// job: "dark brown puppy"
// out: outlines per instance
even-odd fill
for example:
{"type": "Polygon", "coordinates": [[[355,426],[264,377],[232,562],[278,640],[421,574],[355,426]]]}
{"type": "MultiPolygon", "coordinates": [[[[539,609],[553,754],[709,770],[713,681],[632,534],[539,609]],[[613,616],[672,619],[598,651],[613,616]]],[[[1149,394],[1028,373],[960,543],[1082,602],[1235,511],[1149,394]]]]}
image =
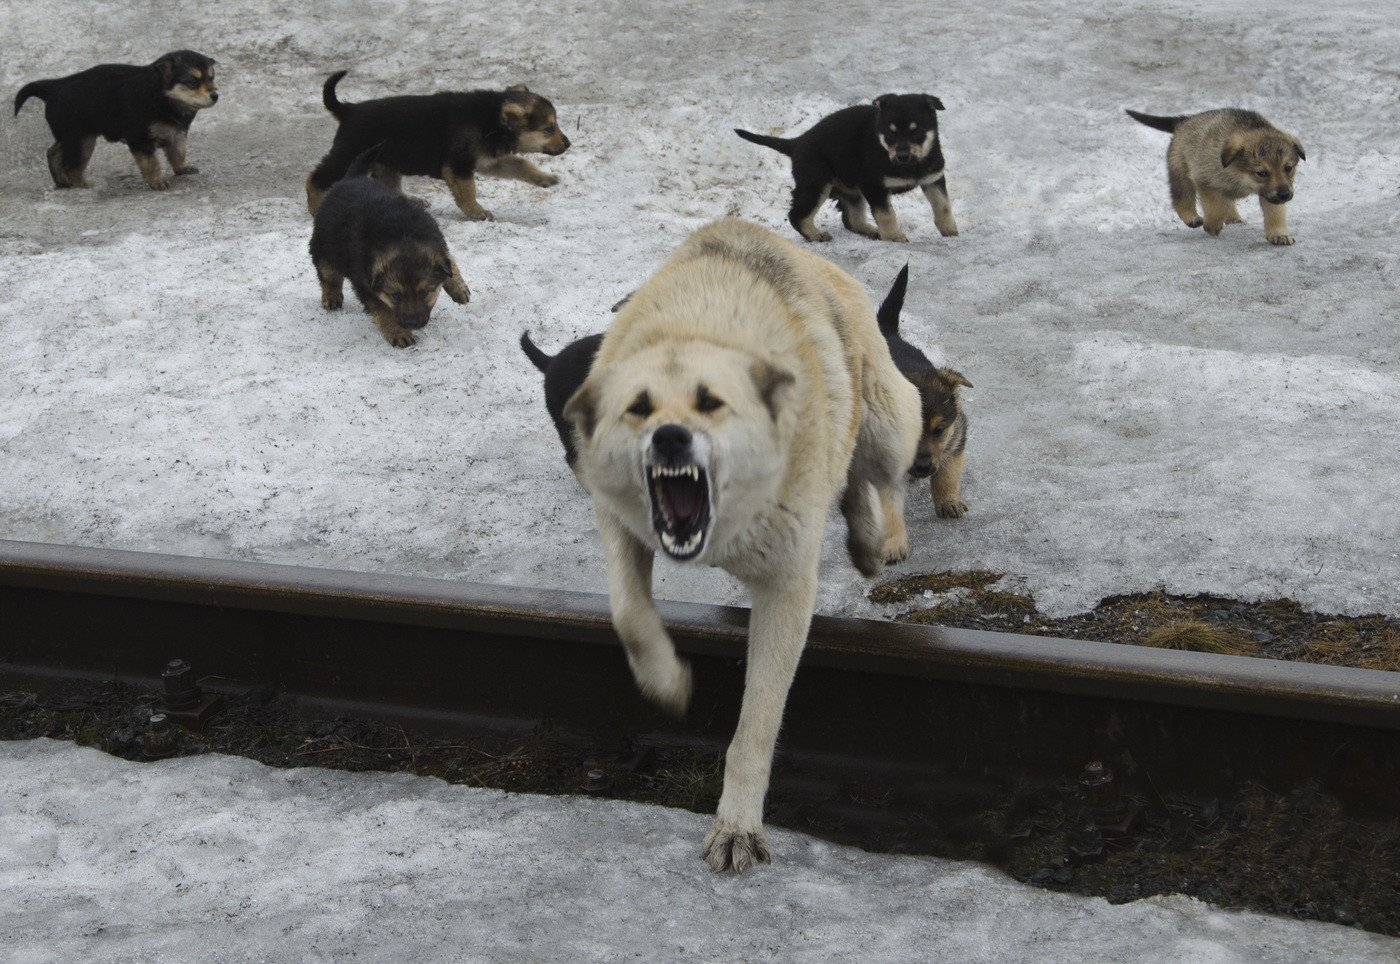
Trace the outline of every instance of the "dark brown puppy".
{"type": "Polygon", "coordinates": [[[931,493],[937,515],[944,518],[955,518],[966,514],[967,506],[961,497],[960,488],[967,435],[967,423],[957,392],[958,386],[973,387],[963,375],[951,369],[935,367],[921,351],[903,339],[898,332],[899,318],[907,287],[908,269],[907,264],[897,276],[891,290],[877,312],[878,323],[897,368],[918,390],[921,398],[923,423],[914,463],[909,473],[912,478],[930,478],[931,493]]]}
{"type": "Polygon", "coordinates": [[[577,476],[577,451],[573,425],[563,417],[563,407],[586,379],[603,337],[602,333],[591,335],[572,342],[554,356],[547,355],[531,341],[526,331],[521,337],[521,347],[529,359],[544,376],[545,390],[545,405],[565,450],[566,462],[577,476]]]}
{"type": "Polygon", "coordinates": [[[503,92],[487,91],[456,92],[392,97],[351,104],[338,101],[334,88],[346,71],[330,75],[323,88],[323,105],[340,123],[331,148],[306,181],[308,208],[314,216],[326,190],[343,177],[352,159],[376,143],[384,145],[373,175],[397,192],[403,175],[427,176],[445,180],[459,208],[469,220],[490,220],[494,217],[476,201],[475,174],[516,179],[542,187],[557,185],[558,178],[541,170],[519,154],[535,152],[558,156],[570,147],[570,140],[559,130],[553,104],[519,84],[503,92]]]}
{"type": "Polygon", "coordinates": [[[322,287],[322,308],[335,311],[343,305],[342,283],[347,280],[387,341],[396,348],[415,344],[413,331],[426,325],[440,288],[459,304],[468,302],[470,295],[433,216],[369,176],[380,150],[377,146],[361,154],[348,168],[345,178],[328,190],[316,215],[309,249],[322,287]]]}
{"type": "Polygon", "coordinates": [[[168,186],[154,151],[162,149],[175,175],[194,174],[199,169],[186,163],[186,136],[197,111],[212,106],[219,99],[214,77],[215,60],[188,49],[164,54],[150,65],[103,64],[66,77],[29,82],[18,91],[13,104],[16,116],[27,99],[35,96],[45,101],[45,117],[56,141],[47,151],[49,169],[56,188],[87,188],[84,173],[99,136],[111,142],[124,141],[132,152],[145,184],[159,191],[168,186]]]}

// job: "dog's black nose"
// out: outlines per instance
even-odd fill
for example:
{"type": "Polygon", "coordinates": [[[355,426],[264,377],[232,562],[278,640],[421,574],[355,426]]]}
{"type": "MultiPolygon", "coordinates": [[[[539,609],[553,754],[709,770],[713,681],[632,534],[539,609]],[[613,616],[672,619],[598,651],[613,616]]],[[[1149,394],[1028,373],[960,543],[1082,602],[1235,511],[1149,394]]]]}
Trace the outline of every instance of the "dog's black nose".
{"type": "Polygon", "coordinates": [[[924,478],[932,474],[933,470],[933,463],[929,460],[917,460],[910,469],[910,475],[916,478],[924,478]]]}
{"type": "Polygon", "coordinates": [[[666,424],[655,430],[652,436],[652,449],[656,460],[677,463],[688,462],[690,458],[689,451],[692,439],[692,433],[684,427],[676,424],[666,424]]]}
{"type": "Polygon", "coordinates": [[[219,93],[211,91],[209,95],[211,103],[212,104],[217,102],[219,98],[219,93]]]}
{"type": "Polygon", "coordinates": [[[567,136],[562,136],[563,145],[562,146],[561,151],[566,150],[571,146],[571,142],[567,136]]]}
{"type": "Polygon", "coordinates": [[[1292,196],[1291,190],[1285,188],[1277,191],[1271,203],[1284,203],[1290,200],[1292,196]]]}

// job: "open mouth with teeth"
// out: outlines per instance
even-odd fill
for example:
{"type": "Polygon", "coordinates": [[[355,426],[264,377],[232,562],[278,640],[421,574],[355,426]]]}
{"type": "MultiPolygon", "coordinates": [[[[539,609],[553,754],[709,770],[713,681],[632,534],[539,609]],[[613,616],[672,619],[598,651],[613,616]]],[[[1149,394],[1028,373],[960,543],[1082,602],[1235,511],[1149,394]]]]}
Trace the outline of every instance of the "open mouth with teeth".
{"type": "Polygon", "coordinates": [[[703,548],[710,519],[710,498],[707,472],[697,465],[667,466],[651,464],[647,472],[654,530],[667,554],[678,560],[690,559],[699,554],[703,548]]]}

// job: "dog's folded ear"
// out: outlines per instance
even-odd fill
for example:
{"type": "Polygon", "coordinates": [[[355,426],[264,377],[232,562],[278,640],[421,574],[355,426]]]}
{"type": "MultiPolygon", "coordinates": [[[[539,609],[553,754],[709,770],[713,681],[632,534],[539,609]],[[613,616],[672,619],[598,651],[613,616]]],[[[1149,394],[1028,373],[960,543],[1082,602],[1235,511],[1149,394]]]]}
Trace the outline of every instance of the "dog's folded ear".
{"type": "Polygon", "coordinates": [[[522,129],[527,125],[529,117],[529,107],[518,100],[508,99],[503,102],[501,110],[501,122],[507,129],[514,130],[522,129]]]}
{"type": "Polygon", "coordinates": [[[159,58],[153,65],[160,75],[163,83],[168,84],[172,81],[176,70],[176,64],[174,58],[168,55],[159,58]]]}
{"type": "Polygon", "coordinates": [[[937,111],[941,111],[946,109],[940,99],[936,96],[924,94],[924,98],[926,103],[931,110],[937,111]]]}
{"type": "Polygon", "coordinates": [[[1293,139],[1293,144],[1299,160],[1307,160],[1301,143],[1297,139],[1293,139]]]}
{"type": "Polygon", "coordinates": [[[590,438],[596,425],[597,391],[594,383],[591,379],[585,381],[574,393],[565,404],[562,411],[564,419],[572,424],[585,441],[590,438]]]}
{"type": "Polygon", "coordinates": [[[883,110],[890,99],[891,99],[899,95],[891,93],[886,93],[875,98],[872,102],[877,108],[883,110]]]}
{"type": "Polygon", "coordinates": [[[751,365],[749,370],[759,397],[767,408],[772,419],[777,420],[780,406],[786,393],[787,387],[795,383],[795,376],[785,369],[775,366],[763,359],[757,359],[751,365]]]}
{"type": "Polygon", "coordinates": [[[528,93],[528,87],[522,83],[505,88],[507,92],[523,92],[528,93]]]}
{"type": "Polygon", "coordinates": [[[1242,135],[1236,134],[1227,141],[1222,149],[1221,158],[1222,167],[1228,167],[1247,151],[1242,135]]]}

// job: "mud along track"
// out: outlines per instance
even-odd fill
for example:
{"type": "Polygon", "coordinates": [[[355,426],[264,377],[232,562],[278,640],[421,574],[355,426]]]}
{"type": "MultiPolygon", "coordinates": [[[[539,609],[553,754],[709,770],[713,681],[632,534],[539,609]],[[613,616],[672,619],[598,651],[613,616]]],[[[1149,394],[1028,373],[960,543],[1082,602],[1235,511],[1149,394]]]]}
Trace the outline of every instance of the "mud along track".
{"type": "MultiPolygon", "coordinates": [[[[0,541],[0,686],[67,678],[113,678],[154,684],[169,659],[184,658],[204,677],[234,687],[272,686],[309,706],[444,727],[487,726],[513,730],[546,721],[590,733],[722,745],[733,729],[741,687],[745,609],[665,603],[662,612],[695,672],[695,698],[686,721],[670,721],[638,698],[608,619],[606,598],[586,594],[17,542],[0,541]]],[[[956,774],[1050,780],[1077,773],[1089,760],[1108,760],[1128,785],[1208,795],[1249,780],[1282,790],[1308,781],[1366,813],[1393,813],[1400,805],[1400,674],[994,633],[818,617],[789,702],[781,757],[808,774],[860,774],[895,787],[956,774]]]]}

